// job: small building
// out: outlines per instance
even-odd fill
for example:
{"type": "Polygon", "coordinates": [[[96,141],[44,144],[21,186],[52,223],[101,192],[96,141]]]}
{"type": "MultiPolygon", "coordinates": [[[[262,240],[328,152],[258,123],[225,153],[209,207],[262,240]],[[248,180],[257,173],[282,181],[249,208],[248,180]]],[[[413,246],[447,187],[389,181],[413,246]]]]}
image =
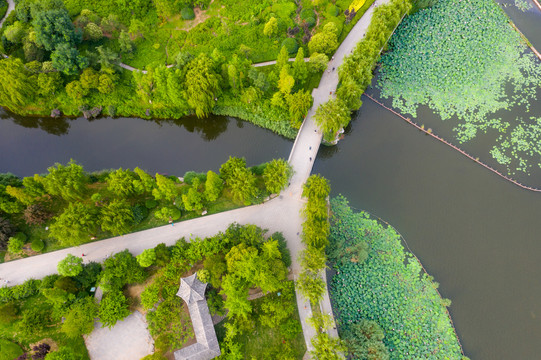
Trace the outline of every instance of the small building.
{"type": "Polygon", "coordinates": [[[187,304],[197,342],[187,347],[178,350],[174,352],[175,360],[210,360],[220,355],[221,353],[216,334],[205,296],[205,292],[207,284],[200,282],[195,273],[187,278],[181,278],[179,290],[176,295],[182,298],[187,304]]]}

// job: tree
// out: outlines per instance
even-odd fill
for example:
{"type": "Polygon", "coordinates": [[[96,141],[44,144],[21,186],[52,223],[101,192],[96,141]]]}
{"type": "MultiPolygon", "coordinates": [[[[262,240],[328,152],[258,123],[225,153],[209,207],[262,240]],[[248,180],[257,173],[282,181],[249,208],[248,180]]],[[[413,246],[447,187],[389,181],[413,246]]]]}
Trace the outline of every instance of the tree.
{"type": "Polygon", "coordinates": [[[248,299],[248,288],[244,280],[237,276],[228,274],[229,275],[224,276],[222,283],[222,288],[221,293],[226,295],[226,299],[224,302],[224,307],[229,310],[228,315],[234,318],[238,318],[247,320],[249,315],[252,311],[252,307],[248,299]]]}
{"type": "Polygon", "coordinates": [[[0,101],[3,106],[14,108],[26,105],[27,103],[31,101],[35,91],[35,86],[32,81],[28,81],[32,78],[20,59],[15,57],[0,60],[0,77],[3,81],[0,81],[0,101]]]}
{"type": "Polygon", "coordinates": [[[97,230],[97,212],[94,206],[78,202],[76,203],[70,203],[61,215],[57,217],[55,222],[50,227],[51,236],[59,240],[61,244],[65,246],[67,245],[74,246],[79,245],[87,241],[91,235],[97,230]]]}
{"type": "Polygon", "coordinates": [[[80,34],[76,33],[68,13],[65,9],[53,9],[44,11],[38,12],[34,18],[33,23],[33,27],[36,33],[36,43],[42,46],[48,51],[54,51],[60,45],[64,45],[68,48],[73,48],[81,39],[80,34]]]}
{"type": "Polygon", "coordinates": [[[128,302],[126,298],[120,290],[113,290],[107,292],[104,296],[102,300],[99,305],[99,309],[98,313],[101,323],[109,328],[111,328],[115,325],[118,320],[122,320],[130,314],[128,306],[128,302]]]}
{"type": "Polygon", "coordinates": [[[384,333],[380,326],[373,320],[362,319],[357,322],[349,325],[343,330],[342,338],[346,344],[350,355],[356,358],[361,358],[371,360],[389,360],[389,352],[384,343],[383,344],[384,333]]]}
{"type": "Polygon", "coordinates": [[[62,43],[57,46],[51,56],[53,67],[57,70],[62,72],[67,75],[75,75],[81,70],[87,67],[89,63],[87,58],[80,55],[78,50],[67,43],[62,43]]]}
{"type": "Polygon", "coordinates": [[[161,209],[157,210],[154,214],[154,216],[158,219],[165,221],[172,220],[170,221],[175,221],[179,219],[181,215],[181,213],[179,209],[175,207],[162,207],[161,209]]]}
{"type": "Polygon", "coordinates": [[[115,236],[121,235],[129,232],[130,226],[134,222],[134,217],[131,206],[124,200],[113,200],[107,205],[101,208],[100,215],[100,224],[103,231],[108,231],[115,236]]]}
{"type": "Polygon", "coordinates": [[[83,259],[79,257],[73,255],[69,253],[65,258],[58,263],[57,268],[59,274],[63,276],[75,277],[84,269],[82,263],[83,259]]]}
{"type": "Polygon", "coordinates": [[[201,118],[208,115],[214,106],[215,99],[220,89],[220,83],[221,77],[214,71],[214,63],[212,59],[208,57],[205,53],[201,53],[198,57],[191,61],[188,65],[188,70],[186,76],[186,98],[190,107],[195,110],[196,115],[201,118]]]}
{"type": "Polygon", "coordinates": [[[309,49],[311,54],[318,53],[323,53],[328,55],[334,53],[338,46],[338,30],[334,22],[328,22],[323,28],[321,32],[319,32],[312,37],[308,44],[309,49]]]}
{"type": "Polygon", "coordinates": [[[102,67],[101,72],[99,76],[99,84],[97,88],[98,91],[103,94],[109,94],[113,92],[115,88],[115,84],[117,79],[117,77],[115,74],[113,69],[105,67],[102,67]]]}
{"type": "Polygon", "coordinates": [[[50,322],[50,319],[48,315],[48,310],[41,308],[31,308],[23,312],[22,317],[15,325],[15,330],[20,334],[25,337],[30,336],[36,336],[40,334],[50,322]]]}
{"type": "Polygon", "coordinates": [[[54,95],[58,90],[62,88],[63,82],[60,73],[56,72],[52,72],[48,73],[38,73],[38,93],[45,97],[50,97],[54,95]]]}
{"type": "Polygon", "coordinates": [[[134,188],[137,194],[150,193],[156,186],[156,181],[147,173],[143,170],[137,167],[133,171],[138,175],[138,179],[133,180],[134,188]]]}
{"type": "Polygon", "coordinates": [[[324,136],[325,140],[331,142],[335,140],[335,137],[339,130],[347,125],[350,120],[350,112],[344,101],[338,98],[336,98],[328,101],[317,108],[314,119],[319,128],[325,133],[324,136]]]}
{"type": "Polygon", "coordinates": [[[25,27],[23,23],[19,21],[14,21],[16,22],[11,25],[7,26],[7,27],[4,32],[4,37],[12,43],[17,44],[17,43],[21,43],[26,33],[25,27]]]}
{"type": "Polygon", "coordinates": [[[154,249],[144,249],[142,253],[136,256],[137,262],[138,262],[140,266],[145,268],[150,266],[153,265],[156,260],[156,253],[154,249]]]}
{"type": "Polygon", "coordinates": [[[216,201],[220,197],[223,187],[223,181],[218,174],[210,170],[207,173],[207,178],[205,184],[205,189],[204,194],[207,201],[212,202],[216,201]]]}
{"type": "Polygon", "coordinates": [[[346,349],[341,342],[339,338],[333,338],[325,332],[317,334],[315,338],[312,339],[312,344],[315,350],[310,351],[310,355],[314,358],[320,360],[341,360],[346,358],[342,354],[346,349]]]}
{"type": "Polygon", "coordinates": [[[91,22],[86,25],[84,29],[84,33],[85,37],[92,41],[96,41],[100,40],[103,36],[103,32],[101,28],[99,26],[92,22],[91,22]]]}
{"type": "Polygon", "coordinates": [[[49,174],[40,180],[48,194],[60,196],[67,201],[73,201],[81,199],[85,191],[88,180],[84,172],[82,167],[72,160],[65,166],[58,163],[48,169],[49,174]]]}
{"type": "Polygon", "coordinates": [[[276,75],[280,75],[283,67],[287,65],[289,60],[289,54],[285,46],[282,46],[280,51],[277,57],[276,65],[275,66],[275,73],[276,75]]]}
{"type": "Polygon", "coordinates": [[[182,195],[182,199],[185,209],[189,211],[193,211],[200,212],[203,208],[203,194],[198,190],[200,183],[200,181],[198,177],[194,178],[192,186],[189,188],[187,193],[182,195]]]}
{"type": "Polygon", "coordinates": [[[303,85],[305,82],[308,76],[308,67],[304,59],[304,51],[302,47],[298,50],[298,51],[292,66],[293,70],[293,75],[295,80],[297,84],[303,85]]]}
{"type": "Polygon", "coordinates": [[[122,30],[119,36],[118,41],[119,46],[120,50],[121,53],[125,54],[133,52],[134,48],[134,44],[129,35],[126,31],[122,30]]]}
{"type": "Polygon", "coordinates": [[[98,87],[99,85],[99,74],[92,68],[88,68],[84,69],[79,78],[82,86],[86,89],[94,89],[98,87]]]}
{"type": "Polygon", "coordinates": [[[309,66],[310,64],[310,70],[312,73],[316,73],[324,71],[327,68],[329,60],[328,56],[322,53],[312,53],[310,57],[309,66]]]}
{"type": "Polygon", "coordinates": [[[61,330],[69,337],[76,338],[82,335],[89,334],[94,330],[94,321],[98,314],[98,307],[93,297],[86,297],[73,305],[65,315],[65,319],[62,325],[61,330]]]}
{"type": "Polygon", "coordinates": [[[289,71],[289,65],[284,65],[286,66],[283,66],[280,72],[280,76],[278,82],[278,88],[280,92],[284,95],[289,95],[292,89],[295,84],[295,80],[294,79],[291,75],[289,71]]]}
{"type": "Polygon", "coordinates": [[[245,158],[241,158],[229,156],[229,158],[225,163],[221,165],[220,170],[220,175],[222,179],[227,182],[230,179],[234,177],[235,172],[239,169],[246,168],[246,162],[245,158]]]}
{"type": "Polygon", "coordinates": [[[234,199],[247,205],[251,204],[251,199],[257,195],[256,177],[252,172],[245,168],[238,168],[234,173],[232,178],[226,181],[226,183],[231,189],[231,193],[234,199]]]}
{"type": "Polygon", "coordinates": [[[297,285],[303,296],[307,298],[312,304],[318,304],[325,291],[325,284],[323,280],[316,273],[315,275],[310,272],[304,271],[301,272],[297,281],[297,285]]]}
{"type": "Polygon", "coordinates": [[[83,86],[80,81],[76,80],[74,80],[66,85],[66,94],[73,99],[81,99],[87,95],[88,95],[89,91],[87,88],[83,87],[83,86]]]}
{"type": "Polygon", "coordinates": [[[313,273],[317,273],[322,270],[326,267],[326,261],[327,259],[325,255],[325,248],[318,248],[311,246],[307,246],[306,249],[301,252],[300,259],[300,263],[302,268],[313,273]]]}
{"type": "Polygon", "coordinates": [[[289,94],[286,98],[289,113],[290,117],[290,122],[291,126],[298,129],[302,124],[304,118],[307,114],[309,110],[312,105],[312,96],[307,90],[301,90],[293,94],[289,94]]]}
{"type": "Polygon", "coordinates": [[[263,173],[263,177],[267,191],[277,194],[283,189],[285,188],[292,173],[291,166],[285,160],[281,159],[275,159],[266,165],[263,173]]]}
{"type": "Polygon", "coordinates": [[[156,174],[155,178],[157,187],[152,190],[152,194],[156,200],[164,199],[169,201],[173,201],[178,195],[178,189],[174,181],[160,174],[156,174]]]}
{"type": "Polygon", "coordinates": [[[108,186],[108,190],[109,190],[117,195],[122,198],[126,198],[136,194],[136,190],[134,184],[134,180],[136,180],[136,174],[129,169],[124,170],[120,168],[109,174],[107,181],[108,186]]]}
{"type": "Polygon", "coordinates": [[[99,45],[96,49],[98,53],[97,61],[101,66],[103,71],[103,68],[111,68],[115,63],[116,65],[119,61],[119,56],[117,52],[116,52],[112,49],[108,47],[100,46],[99,45]]]}
{"type": "Polygon", "coordinates": [[[146,274],[139,264],[136,259],[128,250],[124,250],[105,260],[104,265],[104,269],[101,274],[100,281],[100,286],[107,292],[114,290],[120,290],[125,284],[142,282],[146,278],[146,274]]]}
{"type": "Polygon", "coordinates": [[[12,254],[20,254],[27,239],[25,234],[23,233],[18,233],[14,236],[9,238],[7,247],[8,251],[12,254]]]}
{"type": "Polygon", "coordinates": [[[336,93],[337,98],[343,100],[348,109],[353,111],[359,109],[362,104],[361,97],[363,93],[363,90],[353,79],[349,78],[341,84],[336,93]]]}
{"type": "Polygon", "coordinates": [[[263,32],[264,35],[270,37],[274,36],[277,33],[278,29],[278,22],[276,18],[275,17],[271,17],[267,23],[265,24],[263,32]]]}
{"type": "Polygon", "coordinates": [[[2,250],[6,248],[8,243],[9,238],[15,233],[15,228],[8,219],[1,217],[0,218],[0,250],[2,250]]]}

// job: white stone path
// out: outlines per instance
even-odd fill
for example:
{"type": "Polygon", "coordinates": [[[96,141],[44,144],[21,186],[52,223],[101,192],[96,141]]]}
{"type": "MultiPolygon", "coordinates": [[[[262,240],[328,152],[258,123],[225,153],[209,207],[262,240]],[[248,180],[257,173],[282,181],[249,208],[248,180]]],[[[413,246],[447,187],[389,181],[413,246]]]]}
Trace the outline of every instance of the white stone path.
{"type": "MultiPolygon", "coordinates": [[[[133,255],[138,255],[145,249],[154,247],[161,242],[171,246],[180,238],[208,237],[226,229],[231,223],[254,224],[271,232],[281,231],[287,240],[292,259],[292,272],[296,278],[299,273],[298,253],[304,248],[300,236],[303,221],[300,212],[305,202],[302,198],[302,186],[310,175],[323,136],[312,119],[318,106],[334,95],[338,82],[338,73],[333,68],[338,69],[345,56],[350,54],[356,45],[364,36],[371,20],[374,8],[390,0],[376,0],[353,28],[337,50],[322,78],[318,88],[313,90],[314,103],[298,133],[288,160],[294,171],[289,187],[283,191],[281,195],[263,204],[238,209],[198,218],[178,223],[173,226],[169,225],[138,232],[27,258],[0,264],[0,278],[9,280],[11,285],[20,284],[30,278],[38,279],[57,272],[55,265],[69,253],[78,256],[85,254],[84,260],[101,262],[110,255],[128,248],[133,255]]],[[[315,334],[315,330],[306,323],[312,312],[309,303],[297,292],[298,308],[307,348],[312,351],[311,339],[315,334]]],[[[333,314],[327,291],[320,306],[322,313],[333,314]]],[[[337,329],[330,329],[330,335],[337,336],[337,329]]]]}

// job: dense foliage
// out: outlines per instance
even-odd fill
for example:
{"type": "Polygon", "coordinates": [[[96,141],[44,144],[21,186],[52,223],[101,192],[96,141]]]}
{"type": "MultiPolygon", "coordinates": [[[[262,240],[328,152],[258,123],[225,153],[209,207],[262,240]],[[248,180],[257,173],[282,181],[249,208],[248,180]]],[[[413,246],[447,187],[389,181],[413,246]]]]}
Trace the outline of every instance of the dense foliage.
{"type": "MultiPolygon", "coordinates": [[[[90,174],[85,172],[81,166],[72,161],[66,165],[57,164],[49,168],[47,175],[36,175],[20,179],[13,175],[3,173],[0,191],[0,249],[6,248],[12,256],[27,254],[24,245],[31,241],[33,251],[53,250],[63,246],[74,246],[99,238],[121,235],[133,231],[201,215],[203,211],[211,213],[260,202],[271,193],[278,193],[287,186],[291,173],[290,165],[282,158],[251,168],[246,167],[246,160],[239,158],[230,158],[219,175],[211,171],[204,173],[187,172],[183,183],[176,177],[169,177],[158,174],[152,176],[141,169],[124,169],[90,174]],[[17,227],[25,232],[16,232],[17,227]]],[[[58,269],[63,275],[74,276],[68,268],[58,269]]],[[[149,265],[148,258],[144,263],[149,265]]]]}
{"type": "Polygon", "coordinates": [[[539,126],[536,119],[518,119],[506,122],[499,112],[509,110],[516,105],[523,105],[528,110],[530,101],[534,100],[541,81],[541,69],[536,58],[521,41],[520,36],[509,24],[509,19],[493,0],[440,0],[436,5],[408,17],[399,28],[389,44],[390,51],[382,59],[381,78],[378,85],[384,98],[392,97],[394,107],[415,116],[419,105],[427,105],[445,120],[452,119],[455,123],[454,128],[459,142],[469,141],[490,129],[492,134],[499,132],[499,137],[492,140],[493,148],[490,153],[496,161],[506,166],[509,172],[526,171],[532,162],[541,163],[541,150],[537,145],[539,126]]]}
{"type": "Polygon", "coordinates": [[[293,138],[311,104],[311,91],[317,84],[322,68],[309,66],[302,60],[309,48],[314,52],[332,52],[363,12],[348,12],[350,0],[339,0],[332,4],[328,0],[296,2],[292,0],[233,2],[228,0],[204,1],[139,0],[130,2],[71,0],[62,1],[20,0],[0,31],[2,37],[0,52],[10,57],[0,59],[0,75],[4,81],[0,85],[0,104],[18,113],[58,116],[62,114],[95,117],[101,114],[162,118],[180,117],[194,113],[200,117],[212,113],[239,117],[293,138]],[[297,55],[298,59],[290,70],[284,71],[284,62],[265,68],[252,68],[251,63],[276,59],[283,48],[287,57],[297,55]],[[146,70],[146,74],[126,71],[117,66],[121,60],[129,65],[146,70]],[[283,72],[291,85],[288,89],[278,85],[283,72]]]}
{"type": "Polygon", "coordinates": [[[378,6],[374,11],[371,22],[364,37],[356,46],[352,54],[346,57],[338,69],[339,75],[339,86],[336,93],[336,99],[332,99],[328,102],[323,104],[317,109],[316,118],[317,123],[324,132],[324,139],[330,143],[335,142],[340,129],[348,125],[350,118],[349,110],[358,110],[362,104],[360,99],[366,88],[370,85],[373,75],[373,70],[388,39],[405,14],[411,9],[411,0],[392,0],[387,4],[378,6]]]}
{"type": "Polygon", "coordinates": [[[303,344],[299,323],[296,317],[295,297],[292,283],[286,281],[287,273],[286,262],[282,259],[289,254],[282,252],[280,242],[281,234],[275,234],[265,239],[265,232],[253,225],[240,226],[234,223],[225,232],[206,239],[192,239],[188,242],[181,238],[170,250],[160,245],[153,250],[156,256],[156,266],[152,267],[156,274],[141,295],[141,304],[148,310],[147,317],[150,333],[154,337],[157,353],[161,354],[180,348],[189,339],[193,337],[193,331],[183,309],[184,303],[176,295],[179,277],[187,276],[193,272],[193,265],[202,263],[203,267],[198,270],[197,275],[200,280],[209,283],[206,294],[211,313],[225,314],[227,309],[227,319],[222,332],[221,345],[222,353],[232,356],[244,352],[253,354],[252,345],[244,342],[251,332],[252,326],[256,326],[261,332],[272,334],[271,347],[264,350],[272,358],[286,358],[302,356],[302,352],[296,353],[303,344]],[[267,295],[257,302],[247,300],[249,291],[256,288],[267,295]],[[168,254],[162,262],[158,258],[164,256],[164,249],[168,254]]]}
{"type": "MultiPolygon", "coordinates": [[[[389,359],[437,358],[462,359],[461,349],[445,307],[450,305],[450,301],[441,298],[436,289],[438,285],[422,270],[422,266],[414,256],[406,252],[401,243],[401,238],[392,227],[385,227],[365,213],[353,213],[345,198],[339,197],[331,200],[332,211],[333,215],[332,220],[329,249],[335,254],[331,259],[335,264],[336,274],[331,281],[331,298],[336,309],[337,321],[341,333],[348,334],[356,329],[365,333],[369,324],[362,324],[367,320],[375,321],[383,331],[371,330],[376,335],[375,339],[382,339],[389,352],[389,359]],[[361,242],[365,242],[369,248],[367,259],[363,262],[351,258],[346,246],[352,247],[361,242]]],[[[364,351],[357,341],[349,350],[356,353],[364,351]]],[[[346,338],[351,344],[351,336],[347,334],[346,338]]],[[[357,339],[366,335],[358,334],[357,339]]],[[[379,345],[374,344],[384,353],[379,345]]]]}

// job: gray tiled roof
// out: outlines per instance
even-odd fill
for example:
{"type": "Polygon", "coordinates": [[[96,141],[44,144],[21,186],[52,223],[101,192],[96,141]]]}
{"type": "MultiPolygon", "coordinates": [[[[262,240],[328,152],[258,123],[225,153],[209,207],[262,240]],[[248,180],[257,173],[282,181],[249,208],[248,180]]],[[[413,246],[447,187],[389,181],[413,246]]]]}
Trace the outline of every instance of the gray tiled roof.
{"type": "Polygon", "coordinates": [[[187,304],[191,319],[197,343],[181,349],[174,352],[175,360],[209,360],[215,358],[221,354],[213,323],[204,294],[207,285],[200,282],[197,278],[196,273],[189,277],[181,278],[181,282],[177,296],[181,297],[187,304]]]}

